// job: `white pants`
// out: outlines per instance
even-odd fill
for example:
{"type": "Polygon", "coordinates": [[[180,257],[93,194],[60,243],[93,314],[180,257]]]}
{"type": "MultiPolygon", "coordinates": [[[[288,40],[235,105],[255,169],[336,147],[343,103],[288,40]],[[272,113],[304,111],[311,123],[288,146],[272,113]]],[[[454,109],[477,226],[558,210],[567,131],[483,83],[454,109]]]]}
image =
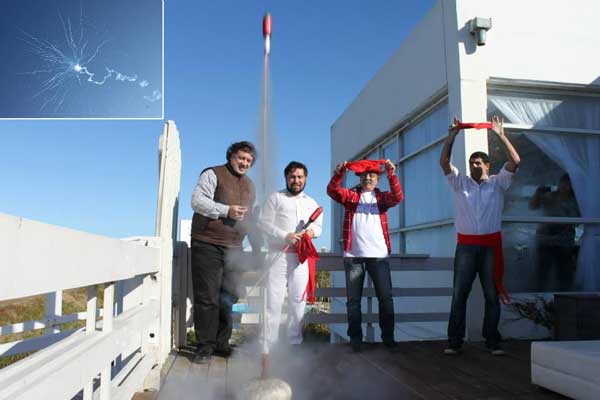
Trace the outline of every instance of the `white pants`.
{"type": "Polygon", "coordinates": [[[277,342],[283,302],[287,283],[288,305],[288,317],[287,330],[289,342],[293,344],[301,344],[303,339],[301,322],[304,314],[306,301],[303,299],[308,281],[308,261],[300,265],[297,255],[293,253],[282,254],[274,253],[268,257],[271,261],[267,284],[267,296],[266,319],[261,337],[263,341],[263,353],[268,354],[270,346],[277,342]]]}

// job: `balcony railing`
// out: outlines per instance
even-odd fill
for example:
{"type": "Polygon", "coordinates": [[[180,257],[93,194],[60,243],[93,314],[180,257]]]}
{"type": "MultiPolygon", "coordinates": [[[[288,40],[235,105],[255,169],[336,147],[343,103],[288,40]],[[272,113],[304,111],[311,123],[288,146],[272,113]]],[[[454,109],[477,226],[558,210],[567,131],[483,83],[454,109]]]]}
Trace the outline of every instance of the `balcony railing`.
{"type": "Polygon", "coordinates": [[[46,294],[46,319],[20,322],[0,328],[0,335],[19,333],[45,328],[43,336],[13,342],[0,345],[0,357],[38,350],[35,354],[0,370],[0,399],[68,399],[81,396],[85,399],[130,399],[134,393],[145,388],[159,389],[161,367],[172,348],[171,326],[173,245],[180,174],[180,151],[178,134],[174,122],[168,121],[159,144],[159,186],[155,236],[122,240],[104,237],[7,215],[0,215],[0,301],[14,301],[30,296],[46,294]],[[62,316],[62,291],[75,288],[87,288],[87,311],[62,316]],[[85,328],[63,331],[60,325],[85,319],[85,328]],[[97,288],[103,286],[103,307],[99,310],[97,288]]]}

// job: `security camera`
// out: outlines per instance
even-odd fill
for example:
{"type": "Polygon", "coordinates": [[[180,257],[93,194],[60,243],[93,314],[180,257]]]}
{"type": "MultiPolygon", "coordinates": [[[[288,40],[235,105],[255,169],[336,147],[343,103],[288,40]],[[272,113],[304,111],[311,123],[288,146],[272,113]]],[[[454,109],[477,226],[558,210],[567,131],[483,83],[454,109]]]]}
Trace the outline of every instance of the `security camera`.
{"type": "Polygon", "coordinates": [[[477,45],[482,46],[486,44],[486,33],[492,26],[492,22],[491,18],[485,18],[475,17],[469,21],[470,32],[472,35],[476,35],[477,39],[477,45]]]}

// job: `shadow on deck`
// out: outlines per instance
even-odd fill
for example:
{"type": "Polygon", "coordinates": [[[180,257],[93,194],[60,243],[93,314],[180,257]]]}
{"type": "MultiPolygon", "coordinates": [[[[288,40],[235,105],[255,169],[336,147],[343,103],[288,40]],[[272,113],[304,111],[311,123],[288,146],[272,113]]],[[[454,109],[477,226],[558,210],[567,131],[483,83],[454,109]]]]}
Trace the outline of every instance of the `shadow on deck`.
{"type": "MultiPolygon", "coordinates": [[[[508,355],[501,357],[495,357],[487,353],[483,344],[467,344],[461,356],[446,356],[442,354],[445,342],[437,341],[400,343],[401,353],[391,354],[380,344],[367,345],[364,351],[358,354],[352,353],[348,344],[309,343],[284,349],[274,350],[271,356],[271,376],[285,380],[292,387],[293,399],[379,399],[564,399],[564,397],[530,384],[530,341],[511,341],[504,344],[508,355]]],[[[236,347],[236,352],[228,360],[215,356],[209,365],[199,365],[192,363],[192,354],[184,351],[173,355],[173,360],[165,370],[165,381],[159,394],[148,393],[136,395],[134,399],[182,400],[187,399],[238,399],[242,389],[251,379],[257,378],[260,373],[260,358],[257,345],[247,345],[236,347]]]]}

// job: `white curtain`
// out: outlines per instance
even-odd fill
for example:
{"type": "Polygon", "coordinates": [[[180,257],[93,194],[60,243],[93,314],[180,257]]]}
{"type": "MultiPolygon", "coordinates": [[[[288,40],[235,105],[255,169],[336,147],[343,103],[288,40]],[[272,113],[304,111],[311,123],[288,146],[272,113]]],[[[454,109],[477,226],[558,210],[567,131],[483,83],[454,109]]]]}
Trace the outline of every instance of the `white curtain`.
{"type": "MultiPolygon", "coordinates": [[[[529,139],[564,170],[569,174],[582,217],[587,218],[600,218],[600,186],[596,182],[600,173],[600,135],[577,133],[554,133],[535,131],[535,127],[551,127],[583,129],[600,129],[600,99],[565,97],[565,99],[551,99],[501,96],[490,96],[490,113],[498,112],[506,117],[507,122],[532,125],[533,130],[525,132],[525,136],[529,139]]],[[[589,291],[600,291],[600,224],[586,224],[582,238],[577,264],[576,281],[578,289],[589,291]]]]}

